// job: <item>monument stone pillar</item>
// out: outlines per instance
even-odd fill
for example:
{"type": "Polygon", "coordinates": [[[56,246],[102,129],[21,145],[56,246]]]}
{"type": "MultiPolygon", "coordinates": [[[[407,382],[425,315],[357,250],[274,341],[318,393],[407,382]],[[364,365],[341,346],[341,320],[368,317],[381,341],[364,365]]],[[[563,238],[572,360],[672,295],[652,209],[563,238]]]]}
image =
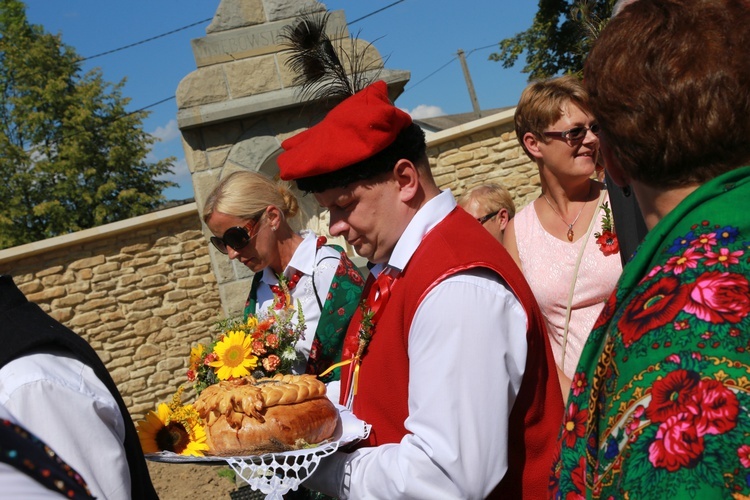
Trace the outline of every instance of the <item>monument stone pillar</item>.
{"type": "MultiPolygon", "coordinates": [[[[213,20],[206,30],[206,36],[191,41],[197,69],[183,78],[176,91],[178,110],[177,117],[187,164],[191,173],[197,205],[200,214],[206,198],[215,184],[226,175],[240,169],[262,172],[272,177],[279,175],[276,160],[283,140],[318,122],[327,110],[316,104],[303,101],[293,83],[295,76],[287,66],[288,53],[281,35],[283,27],[295,24],[302,13],[326,10],[325,5],[315,0],[221,0],[213,20]]],[[[252,271],[210,247],[210,253],[225,315],[230,316],[240,315],[251,284],[252,271]]],[[[297,228],[307,227],[345,247],[345,242],[335,240],[328,235],[326,215],[311,196],[304,196],[295,189],[300,201],[301,215],[296,223],[297,228]]],[[[400,95],[409,77],[409,71],[385,69],[380,55],[372,45],[366,51],[367,67],[378,72],[378,78],[387,82],[392,101],[400,95]]],[[[344,11],[335,11],[330,14],[327,30],[330,37],[349,36],[344,11]]],[[[355,41],[360,54],[368,44],[363,41],[355,41]]],[[[204,224],[203,230],[208,237],[209,233],[204,224]]]]}

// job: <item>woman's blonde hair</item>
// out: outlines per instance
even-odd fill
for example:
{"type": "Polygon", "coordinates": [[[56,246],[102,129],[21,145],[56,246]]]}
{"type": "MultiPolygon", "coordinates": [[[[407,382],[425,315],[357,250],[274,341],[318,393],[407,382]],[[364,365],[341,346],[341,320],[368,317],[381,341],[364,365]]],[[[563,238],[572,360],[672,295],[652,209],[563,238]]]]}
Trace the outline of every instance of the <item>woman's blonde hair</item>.
{"type": "Polygon", "coordinates": [[[262,214],[269,205],[277,207],[283,214],[285,218],[292,218],[298,213],[299,207],[297,199],[290,190],[288,182],[275,181],[257,172],[245,171],[236,171],[223,179],[214,188],[206,200],[203,210],[203,218],[207,223],[214,211],[244,219],[253,219],[262,214]]]}
{"type": "Polygon", "coordinates": [[[466,192],[459,198],[458,203],[461,207],[466,207],[472,200],[476,200],[479,205],[489,213],[497,211],[504,208],[508,211],[509,219],[513,218],[515,214],[515,205],[511,195],[507,189],[500,185],[495,183],[486,183],[474,187],[466,192]]]}

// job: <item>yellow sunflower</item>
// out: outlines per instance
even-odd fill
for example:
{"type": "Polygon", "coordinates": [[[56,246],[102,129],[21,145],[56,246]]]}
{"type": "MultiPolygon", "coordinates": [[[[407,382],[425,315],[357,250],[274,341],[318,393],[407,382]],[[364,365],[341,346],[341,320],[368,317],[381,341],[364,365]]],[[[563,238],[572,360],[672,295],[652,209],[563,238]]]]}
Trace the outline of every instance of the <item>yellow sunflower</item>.
{"type": "Polygon", "coordinates": [[[166,403],[160,403],[156,412],[151,411],[146,415],[145,420],[137,421],[137,432],[144,453],[157,453],[161,451],[170,451],[181,455],[202,456],[208,449],[205,430],[201,424],[197,413],[191,405],[186,405],[174,411],[166,403]]]}
{"type": "Polygon", "coordinates": [[[251,370],[256,368],[258,360],[252,353],[251,344],[253,338],[242,331],[230,331],[223,339],[214,346],[214,353],[217,355],[218,359],[208,364],[212,367],[217,368],[216,373],[219,380],[227,380],[231,378],[238,378],[249,375],[251,370]]]}
{"type": "Polygon", "coordinates": [[[251,330],[252,330],[256,329],[258,325],[258,321],[256,317],[252,315],[248,315],[248,317],[246,323],[246,327],[251,330]]]}
{"type": "Polygon", "coordinates": [[[190,355],[190,365],[191,369],[194,369],[202,363],[205,347],[203,344],[199,344],[196,346],[191,348],[190,355]]]}

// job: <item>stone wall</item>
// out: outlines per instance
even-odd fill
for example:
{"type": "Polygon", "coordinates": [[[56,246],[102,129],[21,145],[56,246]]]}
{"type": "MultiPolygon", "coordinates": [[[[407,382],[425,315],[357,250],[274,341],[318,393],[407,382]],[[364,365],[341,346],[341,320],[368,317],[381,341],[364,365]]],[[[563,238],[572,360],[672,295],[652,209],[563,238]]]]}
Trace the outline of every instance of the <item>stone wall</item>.
{"type": "Polygon", "coordinates": [[[192,204],[44,241],[0,251],[0,274],[11,274],[23,293],[52,316],[79,334],[93,346],[113,376],[134,418],[139,418],[159,402],[168,400],[176,388],[185,382],[190,346],[211,336],[211,327],[223,313],[196,207],[192,204]]]}
{"type": "Polygon", "coordinates": [[[473,186],[487,182],[499,183],[508,189],[513,197],[517,212],[541,194],[540,180],[537,166],[531,162],[516,140],[513,121],[514,108],[509,110],[428,136],[428,154],[436,181],[441,188],[450,188],[457,198],[473,186]]]}

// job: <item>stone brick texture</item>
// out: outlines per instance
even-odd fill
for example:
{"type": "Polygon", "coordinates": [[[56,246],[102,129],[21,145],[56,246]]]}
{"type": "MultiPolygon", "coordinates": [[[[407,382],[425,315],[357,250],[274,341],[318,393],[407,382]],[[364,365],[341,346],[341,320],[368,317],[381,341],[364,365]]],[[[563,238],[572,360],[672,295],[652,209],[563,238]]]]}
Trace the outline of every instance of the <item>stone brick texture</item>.
{"type": "Polygon", "coordinates": [[[498,183],[507,188],[513,197],[517,212],[540,195],[541,189],[538,168],[530,160],[517,142],[512,120],[501,120],[490,128],[468,133],[447,141],[431,145],[429,138],[427,151],[435,180],[442,189],[449,188],[457,198],[471,188],[477,185],[490,182],[498,183]]]}
{"type": "Polygon", "coordinates": [[[0,273],[12,275],[21,291],[50,315],[76,332],[92,345],[111,373],[134,419],[139,419],[160,402],[168,402],[177,387],[187,383],[186,374],[191,345],[211,339],[213,326],[222,315],[222,308],[198,214],[194,211],[178,219],[159,223],[147,230],[140,229],[77,244],[54,248],[47,252],[0,264],[0,273]]]}

